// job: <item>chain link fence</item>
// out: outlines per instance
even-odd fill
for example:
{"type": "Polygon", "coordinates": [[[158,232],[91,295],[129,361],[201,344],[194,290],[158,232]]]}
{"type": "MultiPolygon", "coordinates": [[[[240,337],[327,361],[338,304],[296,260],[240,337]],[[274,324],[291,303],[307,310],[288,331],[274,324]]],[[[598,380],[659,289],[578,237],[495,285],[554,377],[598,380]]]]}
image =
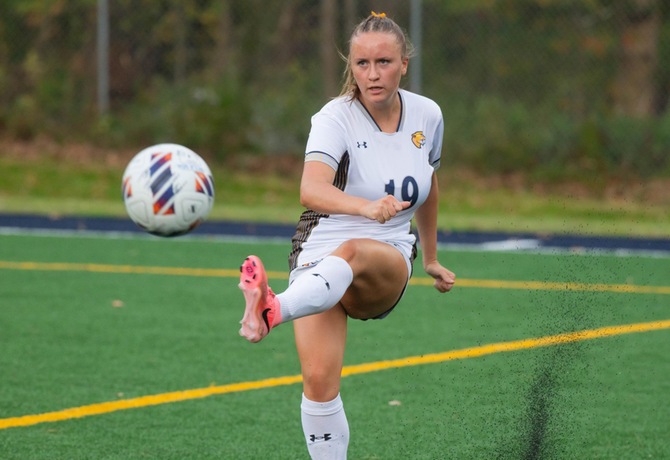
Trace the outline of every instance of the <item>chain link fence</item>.
{"type": "Polygon", "coordinates": [[[44,135],[65,143],[74,139],[109,146],[142,146],[161,141],[180,142],[214,157],[247,152],[302,154],[312,114],[338,92],[350,30],[372,10],[385,12],[406,29],[419,49],[403,85],[435,99],[442,107],[446,121],[445,154],[451,161],[484,170],[564,172],[578,174],[586,172],[658,174],[670,170],[670,116],[667,109],[670,86],[670,5],[662,0],[301,0],[69,0],[5,0],[0,5],[0,137],[28,140],[44,135]]]}

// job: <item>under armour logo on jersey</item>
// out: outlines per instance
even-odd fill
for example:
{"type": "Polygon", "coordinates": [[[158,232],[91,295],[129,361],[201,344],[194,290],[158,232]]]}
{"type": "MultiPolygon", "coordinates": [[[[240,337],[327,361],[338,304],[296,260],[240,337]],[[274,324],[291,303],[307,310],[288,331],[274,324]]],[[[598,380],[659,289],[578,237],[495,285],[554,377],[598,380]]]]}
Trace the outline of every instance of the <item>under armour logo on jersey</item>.
{"type": "Polygon", "coordinates": [[[424,146],[426,142],[426,138],[422,131],[415,131],[411,136],[411,140],[413,144],[416,148],[420,149],[424,146]]]}
{"type": "Polygon", "coordinates": [[[368,148],[366,140],[362,142],[357,142],[357,146],[359,149],[362,148],[368,148]]]}
{"type": "Polygon", "coordinates": [[[314,434],[309,435],[310,442],[321,441],[328,441],[332,439],[332,435],[330,433],[326,433],[322,436],[317,436],[314,434]]]}

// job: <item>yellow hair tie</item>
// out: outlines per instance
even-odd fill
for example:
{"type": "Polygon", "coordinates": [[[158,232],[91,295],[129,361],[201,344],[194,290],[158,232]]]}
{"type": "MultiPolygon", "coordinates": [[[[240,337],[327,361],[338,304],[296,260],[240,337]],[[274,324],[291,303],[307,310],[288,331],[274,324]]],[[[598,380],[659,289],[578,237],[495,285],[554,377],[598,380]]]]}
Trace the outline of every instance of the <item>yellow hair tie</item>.
{"type": "Polygon", "coordinates": [[[379,18],[385,18],[386,16],[386,14],[382,12],[383,13],[377,13],[373,11],[371,11],[371,15],[374,17],[379,18]]]}

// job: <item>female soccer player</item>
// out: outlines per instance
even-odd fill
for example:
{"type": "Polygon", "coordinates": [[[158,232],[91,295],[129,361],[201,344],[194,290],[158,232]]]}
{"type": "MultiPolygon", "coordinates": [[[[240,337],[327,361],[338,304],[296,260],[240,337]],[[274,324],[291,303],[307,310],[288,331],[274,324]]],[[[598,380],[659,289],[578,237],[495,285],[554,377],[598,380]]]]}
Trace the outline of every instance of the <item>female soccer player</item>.
{"type": "Polygon", "coordinates": [[[432,100],[399,88],[402,76],[406,74],[411,50],[408,41],[401,28],[384,14],[373,13],[356,27],[351,35],[343,88],[340,96],[326,104],[312,119],[300,189],[301,204],[307,208],[298,224],[289,258],[290,276],[288,290],[276,295],[269,287],[261,259],[251,255],[242,263],[240,283],[246,302],[240,334],[251,342],[258,342],[280,323],[293,321],[296,344],[303,376],[302,423],[308,449],[312,458],[346,458],[350,430],[339,394],[348,319],[381,319],[388,315],[400,300],[408,283],[416,254],[416,239],[410,230],[411,219],[415,218],[422,252],[424,269],[434,280],[434,287],[441,293],[451,290],[456,276],[437,261],[437,230],[438,186],[435,170],[439,167],[443,134],[443,121],[440,108],[432,100]]]}

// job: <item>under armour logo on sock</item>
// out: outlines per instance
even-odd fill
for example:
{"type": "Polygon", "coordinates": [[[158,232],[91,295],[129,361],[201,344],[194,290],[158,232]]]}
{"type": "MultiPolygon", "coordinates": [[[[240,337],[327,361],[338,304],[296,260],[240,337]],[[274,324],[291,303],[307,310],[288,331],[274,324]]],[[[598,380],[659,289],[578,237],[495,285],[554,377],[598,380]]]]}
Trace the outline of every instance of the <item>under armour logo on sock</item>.
{"type": "Polygon", "coordinates": [[[321,277],[323,279],[328,290],[330,290],[330,286],[328,281],[321,275],[317,273],[313,273],[312,275],[317,277],[321,277]]]}
{"type": "Polygon", "coordinates": [[[317,436],[314,434],[312,434],[309,436],[310,442],[321,441],[327,441],[331,440],[332,436],[330,433],[326,433],[322,436],[317,436]]]}

